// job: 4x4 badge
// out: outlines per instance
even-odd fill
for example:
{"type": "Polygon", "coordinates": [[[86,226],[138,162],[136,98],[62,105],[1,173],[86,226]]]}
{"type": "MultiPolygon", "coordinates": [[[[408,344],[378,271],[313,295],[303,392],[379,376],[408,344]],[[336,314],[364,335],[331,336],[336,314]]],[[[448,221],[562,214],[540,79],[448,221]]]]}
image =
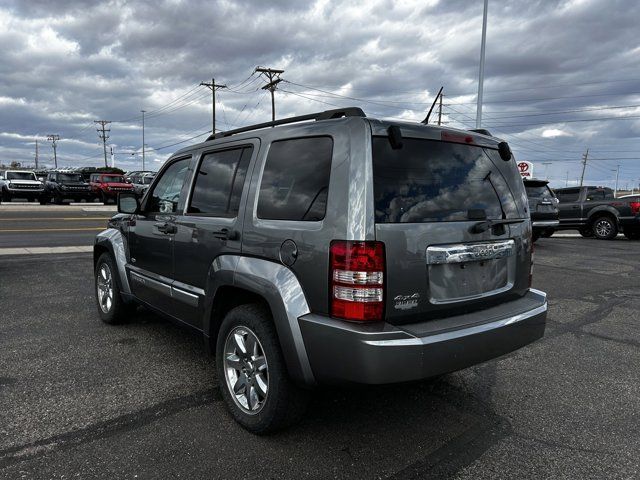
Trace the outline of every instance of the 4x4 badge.
{"type": "Polygon", "coordinates": [[[406,310],[417,307],[420,296],[417,292],[410,295],[398,295],[394,297],[394,308],[400,310],[406,310]]]}

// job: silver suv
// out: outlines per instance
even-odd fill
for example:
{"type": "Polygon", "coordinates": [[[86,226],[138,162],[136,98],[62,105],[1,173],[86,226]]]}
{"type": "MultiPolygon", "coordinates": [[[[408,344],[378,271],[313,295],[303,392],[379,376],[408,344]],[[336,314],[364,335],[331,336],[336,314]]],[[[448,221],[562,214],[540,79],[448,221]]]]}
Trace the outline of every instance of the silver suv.
{"type": "Polygon", "coordinates": [[[208,347],[214,351],[220,388],[231,414],[244,428],[256,433],[267,433],[291,424],[302,416],[310,391],[320,385],[394,383],[426,378],[461,369],[513,351],[544,336],[547,309],[546,294],[531,288],[532,233],[525,190],[508,145],[491,136],[429,125],[373,120],[356,107],[291,118],[221,133],[173,155],[156,176],[143,200],[128,192],[118,195],[119,213],[96,239],[94,253],[98,314],[107,324],[130,320],[138,303],[202,333],[208,347]]]}

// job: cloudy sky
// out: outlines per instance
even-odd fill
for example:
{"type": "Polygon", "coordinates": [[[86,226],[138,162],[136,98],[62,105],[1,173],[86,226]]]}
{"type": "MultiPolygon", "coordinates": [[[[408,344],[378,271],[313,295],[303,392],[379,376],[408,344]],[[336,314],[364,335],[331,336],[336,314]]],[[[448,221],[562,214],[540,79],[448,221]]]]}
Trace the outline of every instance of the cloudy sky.
{"type": "MultiPolygon", "coordinates": [[[[285,69],[275,98],[278,117],[350,105],[361,106],[369,116],[421,120],[440,86],[444,86],[443,119],[448,126],[474,128],[483,2],[479,0],[411,0],[325,1],[282,0],[160,1],[0,0],[0,163],[33,164],[36,138],[40,148],[40,163],[52,164],[53,153],[46,134],[59,134],[58,159],[59,166],[98,166],[104,162],[94,120],[112,120],[109,142],[116,155],[116,165],[126,169],[140,168],[142,147],[141,110],[146,110],[145,136],[147,166],[155,170],[174,150],[203,139],[211,126],[211,93],[198,83],[213,78],[229,87],[217,92],[217,129],[226,129],[270,119],[270,99],[262,87],[266,80],[253,72],[257,65],[285,69]]],[[[510,142],[518,159],[534,161],[536,177],[548,176],[556,187],[574,183],[580,175],[580,157],[590,148],[586,177],[589,182],[611,185],[620,164],[620,186],[640,183],[640,12],[636,1],[594,0],[553,1],[489,0],[483,127],[510,142]]]]}

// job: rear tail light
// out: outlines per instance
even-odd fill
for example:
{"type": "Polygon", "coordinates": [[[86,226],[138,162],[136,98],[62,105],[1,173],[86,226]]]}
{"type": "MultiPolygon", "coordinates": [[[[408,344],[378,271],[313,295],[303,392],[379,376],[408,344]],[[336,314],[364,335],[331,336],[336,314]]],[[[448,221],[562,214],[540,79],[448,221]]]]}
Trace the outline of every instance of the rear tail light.
{"type": "Polygon", "coordinates": [[[637,215],[640,214],[640,202],[630,202],[631,212],[633,215],[637,215]]]}
{"type": "Polygon", "coordinates": [[[384,283],[385,261],[384,243],[373,241],[358,242],[354,241],[332,241],[330,248],[330,307],[331,315],[342,319],[356,321],[381,321],[384,316],[384,283]]]}

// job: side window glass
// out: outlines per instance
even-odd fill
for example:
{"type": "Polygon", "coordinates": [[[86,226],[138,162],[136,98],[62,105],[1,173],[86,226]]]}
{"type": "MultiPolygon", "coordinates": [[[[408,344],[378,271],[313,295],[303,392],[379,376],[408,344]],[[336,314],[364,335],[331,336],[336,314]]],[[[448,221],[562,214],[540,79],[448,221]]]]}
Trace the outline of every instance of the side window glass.
{"type": "Polygon", "coordinates": [[[331,167],[333,144],[331,137],[312,137],[278,141],[271,144],[263,172],[258,199],[257,216],[262,219],[305,221],[318,221],[323,219],[325,215],[331,167]]]}
{"type": "Polygon", "coordinates": [[[608,189],[604,189],[603,192],[604,200],[613,200],[614,198],[614,194],[613,190],[606,188],[608,189]]]}
{"type": "Polygon", "coordinates": [[[188,213],[224,217],[233,217],[237,216],[241,196],[253,147],[246,147],[210,153],[205,155],[200,164],[196,177],[188,213]]]}
{"type": "Polygon", "coordinates": [[[587,195],[586,200],[589,201],[599,201],[604,199],[604,192],[602,189],[590,188],[589,188],[587,192],[587,195]]]}
{"type": "Polygon", "coordinates": [[[555,192],[558,199],[560,203],[565,203],[574,202],[578,201],[580,189],[566,189],[555,192]]]}
{"type": "Polygon", "coordinates": [[[186,178],[190,159],[186,158],[177,161],[169,166],[163,173],[156,185],[147,202],[146,211],[152,213],[176,213],[183,184],[186,178]]]}

